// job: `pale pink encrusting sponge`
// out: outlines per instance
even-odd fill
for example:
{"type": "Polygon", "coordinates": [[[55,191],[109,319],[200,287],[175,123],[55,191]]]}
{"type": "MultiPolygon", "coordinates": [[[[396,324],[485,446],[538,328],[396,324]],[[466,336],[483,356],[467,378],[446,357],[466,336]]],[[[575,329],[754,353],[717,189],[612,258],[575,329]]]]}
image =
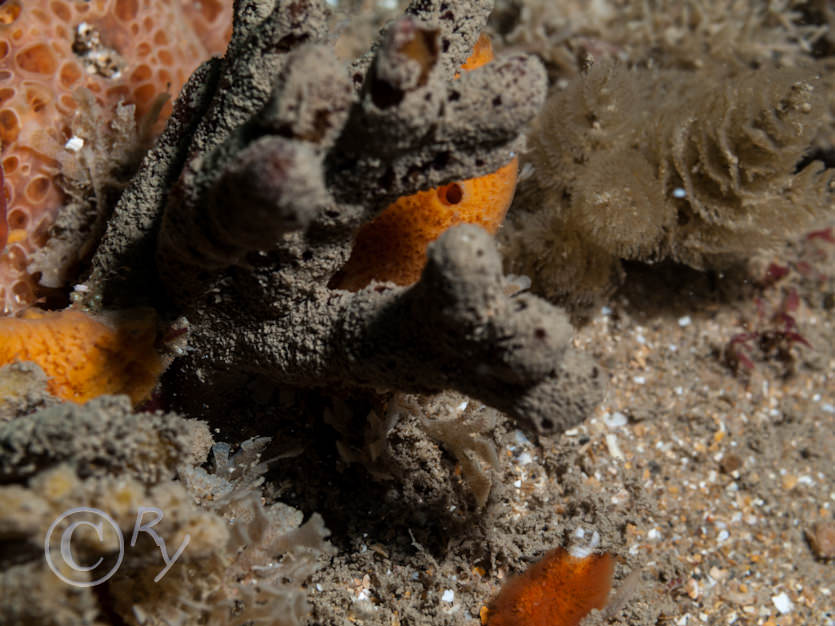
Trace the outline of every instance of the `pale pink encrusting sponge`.
{"type": "MultiPolygon", "coordinates": [[[[4,191],[7,207],[4,215],[8,230],[4,238],[0,227],[0,310],[9,313],[25,308],[37,299],[37,278],[28,267],[33,253],[45,245],[51,224],[67,200],[60,184],[61,166],[72,146],[70,124],[79,106],[79,88],[89,90],[102,110],[102,119],[97,120],[104,128],[119,103],[136,105],[135,119],[142,120],[161,93],[176,95],[195,68],[211,55],[222,54],[231,32],[232,0],[0,0],[0,156],[5,177],[4,191]]],[[[163,120],[171,110],[170,100],[161,113],[163,120]]]]}

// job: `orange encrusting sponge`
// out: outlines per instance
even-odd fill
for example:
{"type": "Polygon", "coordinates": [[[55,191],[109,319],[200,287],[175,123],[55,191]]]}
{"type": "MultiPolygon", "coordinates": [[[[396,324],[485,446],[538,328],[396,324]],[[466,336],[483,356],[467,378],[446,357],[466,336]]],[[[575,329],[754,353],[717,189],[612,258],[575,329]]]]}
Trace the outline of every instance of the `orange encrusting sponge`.
{"type": "Polygon", "coordinates": [[[111,394],[127,394],[135,405],[148,397],[167,364],[154,347],[156,336],[156,320],[152,313],[144,311],[134,317],[127,317],[124,313],[113,326],[75,309],[51,313],[29,308],[20,318],[0,318],[0,366],[16,361],[30,361],[38,364],[49,378],[48,389],[50,393],[64,400],[82,403],[100,395],[111,394]]]}
{"type": "Polygon", "coordinates": [[[486,620],[481,620],[488,626],[575,626],[594,608],[601,609],[605,606],[610,589],[614,567],[614,560],[610,554],[591,555],[583,558],[575,557],[561,547],[551,551],[521,574],[508,581],[486,611],[486,620]]]}
{"type": "Polygon", "coordinates": [[[486,34],[482,33],[476,43],[471,54],[466,61],[462,64],[461,68],[466,71],[478,68],[493,60],[494,56],[490,39],[486,34]]]}
{"type": "MultiPolygon", "coordinates": [[[[451,226],[463,223],[479,224],[493,235],[497,231],[513,198],[517,177],[518,159],[514,159],[493,173],[477,178],[454,182],[442,187],[399,198],[374,219],[361,227],[354,242],[351,257],[334,280],[334,286],[341,289],[356,291],[368,285],[372,280],[393,282],[400,285],[412,284],[418,280],[425,264],[427,246],[451,226]]],[[[476,69],[493,59],[493,53],[489,38],[482,34],[475,46],[472,54],[462,66],[464,70],[476,69]]]]}

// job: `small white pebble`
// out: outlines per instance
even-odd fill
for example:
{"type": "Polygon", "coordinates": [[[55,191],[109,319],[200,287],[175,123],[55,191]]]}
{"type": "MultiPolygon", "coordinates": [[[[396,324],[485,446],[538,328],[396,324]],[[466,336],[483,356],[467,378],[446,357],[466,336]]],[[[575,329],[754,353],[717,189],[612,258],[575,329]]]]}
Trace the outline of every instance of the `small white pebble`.
{"type": "Polygon", "coordinates": [[[643,334],[638,334],[636,338],[637,342],[643,345],[644,344],[646,344],[646,339],[643,334]]]}
{"type": "Polygon", "coordinates": [[[531,456],[528,452],[524,452],[519,455],[519,456],[517,460],[520,465],[526,465],[532,462],[532,460],[533,460],[531,456]]]}
{"type": "Polygon", "coordinates": [[[668,346],[668,350],[672,352],[676,352],[678,349],[677,345],[673,344],[669,344],[668,346]]]}
{"type": "Polygon", "coordinates": [[[89,287],[85,284],[75,284],[73,288],[74,291],[84,293],[89,292],[89,287]]]}
{"type": "Polygon", "coordinates": [[[600,543],[600,535],[596,530],[592,532],[591,537],[586,541],[586,534],[584,530],[578,527],[575,531],[574,537],[580,541],[575,543],[571,543],[568,548],[569,553],[573,558],[584,559],[591,555],[600,543]]]}
{"type": "Polygon", "coordinates": [[[635,376],[634,378],[633,376],[633,381],[637,384],[645,384],[646,380],[647,379],[643,376],[635,376]]]}
{"type": "Polygon", "coordinates": [[[522,445],[531,446],[531,442],[522,431],[517,429],[513,434],[516,444],[522,446],[522,445]]]}
{"type": "Polygon", "coordinates": [[[687,194],[685,189],[680,187],[676,187],[678,188],[674,188],[672,194],[674,198],[676,198],[680,199],[685,198],[687,194]]]}
{"type": "Polygon", "coordinates": [[[683,316],[678,319],[678,325],[683,328],[689,326],[691,323],[691,317],[688,315],[684,316],[683,316]]]}
{"type": "Polygon", "coordinates": [[[781,593],[771,598],[773,603],[779,612],[784,615],[789,613],[794,609],[793,604],[791,600],[785,592],[781,592],[781,593]]]}
{"type": "Polygon", "coordinates": [[[320,592],[324,589],[323,588],[321,584],[317,583],[315,586],[316,590],[320,592]]]}
{"type": "Polygon", "coordinates": [[[443,592],[441,600],[444,602],[449,603],[453,603],[454,601],[454,594],[453,590],[449,589],[447,589],[443,592]]]}
{"type": "Polygon", "coordinates": [[[603,420],[606,425],[610,428],[616,428],[624,426],[628,423],[627,417],[622,413],[617,411],[612,414],[606,413],[603,416],[603,420]]]}
{"type": "Polygon", "coordinates": [[[809,486],[813,486],[815,483],[814,479],[811,476],[807,475],[801,475],[798,479],[798,484],[803,484],[809,486]]]}
{"type": "Polygon", "coordinates": [[[83,147],[85,142],[81,137],[73,136],[65,143],[64,148],[69,151],[76,152],[80,151],[83,147]]]}
{"type": "Polygon", "coordinates": [[[464,400],[464,401],[460,403],[457,407],[457,409],[459,412],[463,411],[467,408],[468,404],[468,400],[464,400]]]}
{"type": "Polygon", "coordinates": [[[835,413],[835,407],[831,404],[827,403],[823,403],[821,406],[822,410],[829,413],[835,413]]]}
{"type": "Polygon", "coordinates": [[[718,533],[717,538],[718,542],[723,542],[727,540],[730,536],[728,531],[724,529],[718,533]]]}
{"type": "Polygon", "coordinates": [[[605,441],[609,452],[613,458],[620,459],[624,459],[624,455],[619,446],[618,441],[616,435],[612,434],[607,434],[605,437],[605,441]]]}
{"type": "Polygon", "coordinates": [[[611,315],[612,311],[611,307],[606,306],[602,306],[600,311],[602,316],[607,316],[611,315]]]}
{"type": "Polygon", "coordinates": [[[522,482],[521,480],[517,480],[512,484],[517,488],[521,488],[522,482]]]}
{"type": "Polygon", "coordinates": [[[678,386],[676,387],[675,388],[675,393],[680,396],[683,395],[684,389],[683,391],[683,387],[679,386],[678,386]]]}
{"type": "Polygon", "coordinates": [[[661,534],[659,530],[657,528],[653,528],[648,531],[647,535],[647,539],[654,541],[658,540],[661,538],[661,534]]]}

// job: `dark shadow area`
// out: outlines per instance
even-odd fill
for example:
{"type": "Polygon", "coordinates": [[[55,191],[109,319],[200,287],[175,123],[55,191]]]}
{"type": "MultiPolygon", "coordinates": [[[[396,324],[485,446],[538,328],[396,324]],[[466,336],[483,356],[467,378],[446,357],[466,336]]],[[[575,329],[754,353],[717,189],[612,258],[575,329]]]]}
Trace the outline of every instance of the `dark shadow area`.
{"type": "Polygon", "coordinates": [[[637,319],[645,322],[660,317],[679,317],[697,311],[706,312],[751,299],[760,288],[755,280],[743,265],[734,266],[722,271],[710,270],[700,271],[681,264],[667,261],[653,265],[636,262],[624,262],[626,278],[623,283],[616,291],[611,301],[622,303],[628,312],[637,319]]]}

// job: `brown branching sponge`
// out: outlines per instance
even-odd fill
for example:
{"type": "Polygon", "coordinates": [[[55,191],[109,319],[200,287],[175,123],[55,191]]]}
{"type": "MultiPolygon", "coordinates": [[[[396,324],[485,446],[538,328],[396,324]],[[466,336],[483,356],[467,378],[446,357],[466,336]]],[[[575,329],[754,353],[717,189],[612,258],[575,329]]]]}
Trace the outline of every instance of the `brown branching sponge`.
{"type": "Polygon", "coordinates": [[[84,300],[87,306],[123,307],[140,302],[154,304],[173,319],[184,315],[191,324],[189,353],[180,362],[180,398],[218,388],[231,377],[260,376],[281,384],[309,387],[368,387],[423,392],[454,388],[505,411],[544,432],[558,432],[584,418],[601,397],[603,377],[592,363],[570,347],[571,328],[563,312],[529,294],[508,297],[495,244],[485,231],[471,225],[450,229],[432,246],[422,279],[408,289],[379,283],[356,293],[327,288],[329,281],[348,259],[356,230],[398,196],[491,172],[509,162],[524,146],[520,132],[544,102],[546,78],[542,64],[528,56],[505,57],[453,79],[485,25],[492,2],[416,0],[367,53],[348,67],[341,64],[326,41],[326,7],[316,0],[238,0],[233,37],[225,59],[210,61],[198,70],[178,100],[169,125],[118,204],[94,260],[84,300]]]}
{"type": "Polygon", "coordinates": [[[748,71],[731,75],[714,70],[699,72],[641,70],[600,62],[550,99],[530,135],[529,163],[534,167],[533,175],[518,196],[505,237],[512,271],[531,275],[535,290],[554,300],[581,301],[612,286],[620,272],[620,259],[652,261],[668,258],[699,268],[720,267],[803,232],[832,210],[831,175],[821,162],[801,163],[816,134],[829,118],[826,89],[821,80],[807,71],[790,69],[748,71]]]}

